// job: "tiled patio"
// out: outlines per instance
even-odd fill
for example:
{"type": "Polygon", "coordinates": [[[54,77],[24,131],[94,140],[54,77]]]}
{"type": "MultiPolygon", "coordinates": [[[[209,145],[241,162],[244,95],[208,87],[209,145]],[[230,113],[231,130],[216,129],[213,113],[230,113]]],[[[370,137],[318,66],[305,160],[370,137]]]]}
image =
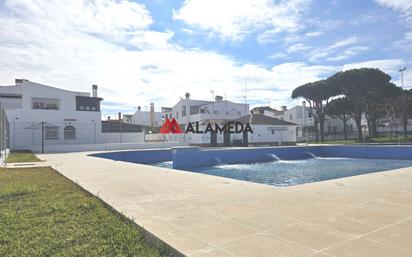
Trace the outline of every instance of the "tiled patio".
{"type": "Polygon", "coordinates": [[[91,157],[84,153],[39,155],[51,166],[92,193],[97,195],[119,211],[124,213],[157,237],[186,256],[211,256],[215,257],[234,256],[281,256],[370,256],[379,257],[412,256],[412,168],[408,168],[290,187],[276,187],[193,173],[91,157]]]}

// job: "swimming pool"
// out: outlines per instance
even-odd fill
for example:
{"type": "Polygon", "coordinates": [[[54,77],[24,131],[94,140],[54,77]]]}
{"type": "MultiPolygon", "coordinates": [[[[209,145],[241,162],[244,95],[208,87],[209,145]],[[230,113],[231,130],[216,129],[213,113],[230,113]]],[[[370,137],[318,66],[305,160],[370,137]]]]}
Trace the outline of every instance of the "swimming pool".
{"type": "Polygon", "coordinates": [[[121,151],[92,154],[92,156],[110,159],[117,161],[124,161],[143,164],[149,164],[157,166],[182,170],[217,176],[278,186],[287,186],[346,177],[412,166],[412,146],[340,145],[334,146],[308,146],[231,148],[222,148],[204,149],[197,147],[178,147],[171,149],[162,149],[121,151]]]}
{"type": "MultiPolygon", "coordinates": [[[[412,160],[396,160],[366,159],[331,157],[327,158],[319,157],[300,160],[275,160],[271,162],[265,162],[253,163],[210,166],[185,169],[187,171],[229,178],[277,186],[290,186],[294,185],[353,176],[370,173],[395,169],[412,166],[412,160]]],[[[155,163],[156,166],[163,167],[172,168],[172,161],[155,163]]]]}

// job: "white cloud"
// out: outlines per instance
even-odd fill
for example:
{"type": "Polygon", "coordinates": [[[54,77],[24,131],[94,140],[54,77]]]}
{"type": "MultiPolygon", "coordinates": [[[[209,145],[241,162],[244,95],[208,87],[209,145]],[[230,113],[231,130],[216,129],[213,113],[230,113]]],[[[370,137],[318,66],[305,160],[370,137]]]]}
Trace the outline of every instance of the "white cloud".
{"type": "Polygon", "coordinates": [[[313,31],[311,32],[307,32],[305,35],[305,36],[310,37],[317,37],[323,34],[323,32],[321,31],[313,31]]]}
{"type": "Polygon", "coordinates": [[[359,54],[368,50],[369,50],[369,47],[365,46],[356,46],[345,49],[343,52],[341,52],[337,53],[335,56],[327,58],[329,59],[327,60],[334,61],[339,61],[350,58],[351,57],[359,54]]]}
{"type": "Polygon", "coordinates": [[[402,13],[408,17],[409,21],[412,21],[412,2],[409,0],[375,0],[377,3],[381,5],[386,7],[391,8],[402,13]]]}
{"type": "Polygon", "coordinates": [[[362,62],[354,63],[343,65],[342,69],[345,70],[359,68],[377,68],[389,73],[397,72],[399,68],[400,67],[406,63],[401,59],[386,59],[384,60],[374,60],[362,62]]]}
{"type": "MultiPolygon", "coordinates": [[[[392,81],[399,86],[401,86],[401,83],[399,69],[406,66],[406,62],[402,59],[386,59],[382,60],[374,60],[363,62],[347,64],[342,67],[342,70],[346,70],[358,68],[377,68],[383,71],[388,74],[393,78],[392,81]]],[[[412,72],[408,70],[404,74],[404,83],[405,87],[412,87],[412,72]]]]}
{"type": "Polygon", "coordinates": [[[391,8],[401,13],[402,18],[405,20],[406,24],[409,28],[407,32],[405,32],[403,39],[394,42],[394,46],[402,48],[408,51],[412,51],[412,1],[408,0],[375,0],[377,3],[381,5],[386,7],[391,8]]]}
{"type": "Polygon", "coordinates": [[[359,42],[359,39],[356,37],[350,37],[336,42],[326,47],[320,47],[316,48],[312,51],[309,54],[309,60],[313,62],[319,61],[319,60],[323,59],[327,59],[330,55],[335,54],[340,54],[340,50],[345,47],[353,45],[359,42]]]}
{"type": "Polygon", "coordinates": [[[207,1],[199,0],[186,0],[183,5],[179,10],[175,11],[173,16],[175,20],[181,20],[194,27],[215,32],[222,38],[233,40],[240,40],[250,33],[258,31],[270,31],[271,33],[286,32],[296,32],[301,26],[301,15],[308,5],[309,0],[281,0],[276,3],[270,0],[211,0],[207,1]]]}
{"type": "Polygon", "coordinates": [[[336,70],[332,66],[310,66],[304,63],[285,63],[268,68],[253,64],[242,64],[227,56],[213,52],[196,49],[185,49],[169,41],[174,35],[170,31],[163,32],[149,30],[151,18],[147,10],[141,5],[137,5],[124,1],[93,1],[84,6],[82,1],[72,1],[62,4],[58,1],[33,2],[7,1],[4,9],[0,14],[0,67],[0,84],[11,84],[15,78],[26,78],[32,81],[76,91],[89,91],[92,84],[99,84],[99,95],[104,98],[103,107],[107,110],[133,110],[137,105],[146,106],[151,102],[155,102],[157,108],[174,105],[185,92],[190,92],[193,98],[209,99],[211,89],[222,95],[226,94],[229,100],[243,101],[244,85],[247,81],[250,101],[269,102],[283,104],[289,101],[291,90],[304,83],[322,78],[336,70]],[[103,24],[99,23],[102,17],[108,18],[103,24]],[[89,21],[91,25],[80,26],[89,21]],[[134,6],[127,10],[122,7],[134,6]],[[126,15],[130,17],[116,17],[126,15]]]}
{"type": "Polygon", "coordinates": [[[288,54],[289,53],[301,52],[309,49],[312,47],[306,45],[302,43],[296,43],[298,44],[291,45],[287,50],[288,54]]]}

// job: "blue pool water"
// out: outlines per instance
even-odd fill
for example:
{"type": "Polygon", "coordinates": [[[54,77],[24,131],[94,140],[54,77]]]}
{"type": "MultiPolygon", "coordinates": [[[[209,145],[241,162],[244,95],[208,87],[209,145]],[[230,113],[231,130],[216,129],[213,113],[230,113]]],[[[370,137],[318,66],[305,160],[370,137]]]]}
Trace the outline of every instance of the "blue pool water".
{"type": "MultiPolygon", "coordinates": [[[[185,169],[189,171],[241,180],[277,186],[289,186],[352,176],[412,166],[412,160],[354,159],[356,158],[326,158],[319,157],[303,160],[282,160],[270,162],[258,163],[223,165],[185,169]]],[[[172,168],[172,161],[155,163],[156,166],[163,167],[172,168]]]]}

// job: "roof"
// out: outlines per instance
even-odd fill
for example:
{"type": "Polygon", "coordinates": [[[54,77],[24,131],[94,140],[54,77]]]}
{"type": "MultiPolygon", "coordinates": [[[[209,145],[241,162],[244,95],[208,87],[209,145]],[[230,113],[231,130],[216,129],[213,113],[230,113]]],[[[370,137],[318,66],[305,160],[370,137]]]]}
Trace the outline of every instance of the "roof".
{"type": "Polygon", "coordinates": [[[265,115],[259,114],[255,114],[251,115],[247,115],[233,121],[238,121],[244,123],[250,122],[252,126],[254,124],[257,125],[272,125],[297,126],[297,124],[290,122],[271,117],[265,115]]]}
{"type": "Polygon", "coordinates": [[[257,110],[259,113],[263,113],[264,111],[268,111],[272,112],[276,114],[283,114],[284,112],[285,111],[280,111],[272,108],[269,106],[259,106],[261,107],[256,107],[251,110],[252,113],[256,113],[257,110]]]}

